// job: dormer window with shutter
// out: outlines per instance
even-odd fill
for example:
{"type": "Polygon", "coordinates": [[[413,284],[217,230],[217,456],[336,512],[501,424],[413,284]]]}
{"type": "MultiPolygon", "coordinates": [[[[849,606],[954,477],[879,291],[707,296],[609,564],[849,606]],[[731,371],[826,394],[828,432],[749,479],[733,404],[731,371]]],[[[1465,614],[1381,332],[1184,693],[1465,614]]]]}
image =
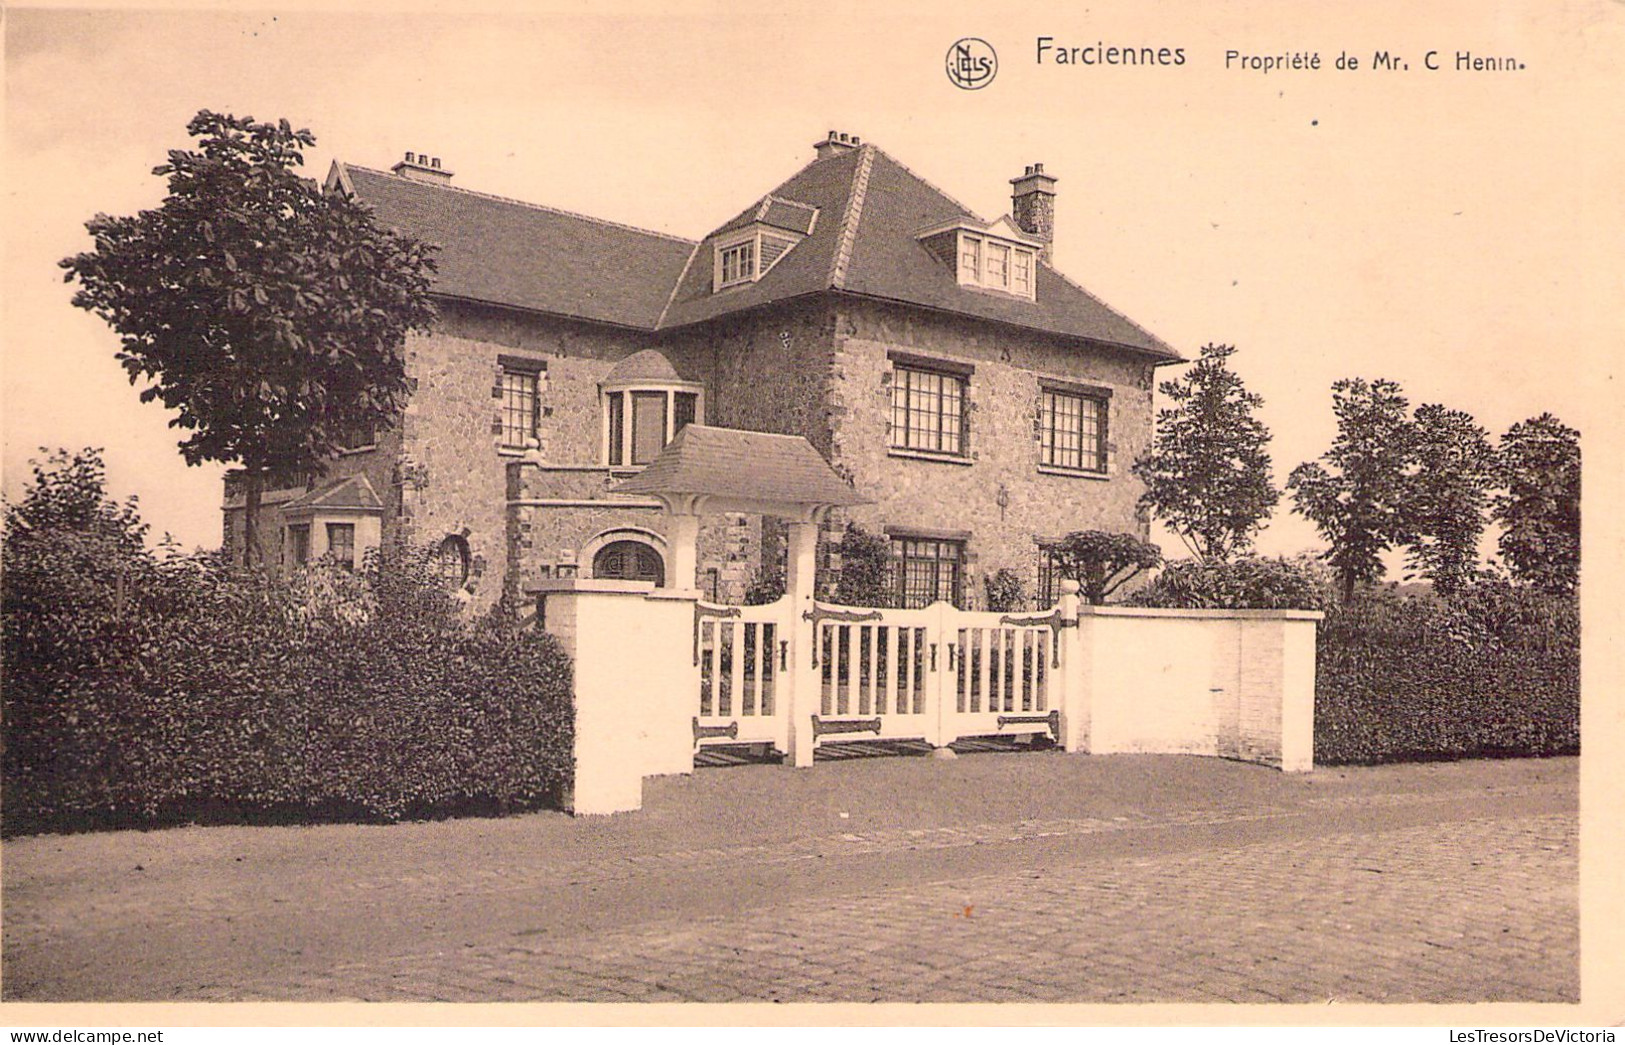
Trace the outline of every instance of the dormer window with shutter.
{"type": "Polygon", "coordinates": [[[967,219],[933,227],[917,235],[918,241],[937,259],[953,269],[958,284],[963,287],[994,291],[1035,301],[1037,262],[1044,243],[1017,228],[1008,218],[1001,218],[985,227],[967,219]]]}

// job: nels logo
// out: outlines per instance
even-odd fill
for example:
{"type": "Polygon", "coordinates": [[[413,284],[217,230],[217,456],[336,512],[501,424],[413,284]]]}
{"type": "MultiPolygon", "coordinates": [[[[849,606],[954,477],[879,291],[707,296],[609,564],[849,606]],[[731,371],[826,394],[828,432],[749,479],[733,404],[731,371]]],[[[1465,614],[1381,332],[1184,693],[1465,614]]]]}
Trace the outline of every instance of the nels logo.
{"type": "Polygon", "coordinates": [[[976,90],[987,86],[996,76],[998,64],[996,54],[992,46],[982,39],[968,37],[955,41],[946,54],[946,74],[955,86],[967,90],[976,90]]]}

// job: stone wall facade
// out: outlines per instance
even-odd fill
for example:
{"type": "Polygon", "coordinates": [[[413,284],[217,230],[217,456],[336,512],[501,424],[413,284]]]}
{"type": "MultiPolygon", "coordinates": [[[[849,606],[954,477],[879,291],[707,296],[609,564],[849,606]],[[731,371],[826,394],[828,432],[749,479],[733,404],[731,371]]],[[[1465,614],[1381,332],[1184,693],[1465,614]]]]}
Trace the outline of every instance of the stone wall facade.
{"type": "Polygon", "coordinates": [[[965,589],[973,604],[982,592],[982,579],[1004,567],[1016,572],[1032,596],[1036,584],[1041,542],[1086,528],[1148,536],[1150,522],[1136,507],[1144,486],[1129,473],[1129,464],[1147,449],[1152,431],[1153,366],[1138,356],[1107,348],[1087,348],[1061,338],[955,317],[854,300],[843,302],[836,323],[830,411],[837,417],[830,458],[875,503],[846,513],[850,519],[874,533],[907,530],[964,540],[967,555],[965,589]],[[899,453],[890,448],[891,385],[898,352],[971,370],[966,377],[969,456],[955,462],[899,453]],[[1046,473],[1039,468],[1038,417],[1042,378],[1109,389],[1107,470],[1104,476],[1046,473]]]}
{"type": "MultiPolygon", "coordinates": [[[[468,592],[476,609],[550,579],[591,576],[592,555],[614,539],[641,540],[669,562],[662,511],[653,501],[613,497],[607,492],[629,472],[609,468],[600,387],[621,360],[645,348],[659,348],[683,380],[703,385],[705,424],[806,436],[873,504],[834,515],[825,526],[821,587],[829,592],[840,560],[829,552],[849,519],[872,531],[950,535],[966,541],[965,592],[974,605],[984,578],[1002,567],[1014,570],[1032,592],[1041,540],[1088,528],[1146,535],[1149,526],[1136,507],[1142,488],[1126,469],[1151,438],[1153,367],[1130,353],[962,318],[836,295],[818,295],[660,335],[458,302],[443,302],[435,331],[407,340],[407,370],[415,391],[398,428],[381,434],[376,448],[336,459],[330,478],[364,470],[385,503],[382,535],[426,546],[459,534],[472,552],[468,592]],[[889,447],[890,387],[899,351],[967,367],[970,456],[954,463],[894,453],[889,447]],[[1110,390],[1108,471],[1103,477],[1045,474],[1038,469],[1037,413],[1043,376],[1110,390]],[[539,389],[538,445],[522,449],[503,447],[500,431],[503,356],[537,368],[539,389]]],[[[783,549],[778,522],[721,514],[703,521],[694,587],[725,602],[741,601],[761,561],[763,545],[783,549]]],[[[264,524],[273,561],[279,502],[268,496],[264,524]]],[[[227,509],[227,534],[240,533],[242,511],[227,509]]]]}

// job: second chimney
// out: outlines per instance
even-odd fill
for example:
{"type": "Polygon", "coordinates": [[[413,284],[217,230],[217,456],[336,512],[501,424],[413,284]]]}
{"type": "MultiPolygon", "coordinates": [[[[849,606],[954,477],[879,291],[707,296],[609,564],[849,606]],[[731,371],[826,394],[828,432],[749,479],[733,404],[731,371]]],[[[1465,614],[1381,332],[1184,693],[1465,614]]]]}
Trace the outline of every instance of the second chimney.
{"type": "Polygon", "coordinates": [[[439,156],[432,158],[425,154],[407,151],[403,161],[397,163],[391,169],[394,174],[411,180],[434,184],[448,183],[453,178],[453,172],[442,168],[439,156]]]}
{"type": "Polygon", "coordinates": [[[1054,207],[1056,178],[1045,173],[1041,162],[1026,167],[1023,175],[1012,179],[1012,219],[1022,230],[1044,241],[1044,255],[1048,257],[1054,234],[1054,207]]]}

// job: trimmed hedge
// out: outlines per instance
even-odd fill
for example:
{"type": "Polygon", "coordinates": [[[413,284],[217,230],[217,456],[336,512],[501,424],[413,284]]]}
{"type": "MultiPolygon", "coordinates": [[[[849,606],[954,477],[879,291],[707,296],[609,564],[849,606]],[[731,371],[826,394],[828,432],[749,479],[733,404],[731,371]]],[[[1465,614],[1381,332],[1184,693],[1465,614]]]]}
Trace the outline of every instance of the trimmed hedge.
{"type": "Polygon", "coordinates": [[[1309,556],[1293,558],[1243,557],[1230,562],[1189,559],[1168,563],[1152,581],[1123,601],[1130,606],[1191,609],[1289,609],[1322,610],[1331,602],[1331,577],[1323,565],[1309,556]]]}
{"type": "Polygon", "coordinates": [[[498,615],[467,623],[419,557],[400,555],[357,574],[317,567],[290,582],[233,569],[214,559],[116,553],[93,535],[65,538],[59,530],[47,542],[14,532],[28,548],[7,545],[4,611],[6,668],[4,832],[227,820],[393,820],[463,811],[495,812],[557,804],[573,770],[571,666],[553,639],[498,615]]]}
{"type": "Polygon", "coordinates": [[[1565,755],[1579,752],[1579,616],[1576,601],[1497,581],[1480,581],[1448,601],[1430,596],[1403,597],[1388,591],[1371,592],[1330,610],[1319,628],[1316,693],[1315,760],[1322,765],[1467,758],[1565,755]]]}

